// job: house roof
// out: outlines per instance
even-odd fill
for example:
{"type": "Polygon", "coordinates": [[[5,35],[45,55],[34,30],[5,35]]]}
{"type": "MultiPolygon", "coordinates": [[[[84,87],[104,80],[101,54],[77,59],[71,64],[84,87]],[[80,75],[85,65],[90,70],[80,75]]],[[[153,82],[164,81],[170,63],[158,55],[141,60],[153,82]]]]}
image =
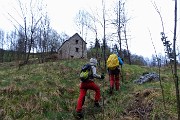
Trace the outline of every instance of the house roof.
{"type": "Polygon", "coordinates": [[[69,38],[69,39],[64,42],[63,43],[58,50],[68,41],[69,41],[76,36],[77,36],[84,42],[86,43],[84,44],[87,44],[83,39],[78,33],[75,33],[74,35],[69,38]]]}

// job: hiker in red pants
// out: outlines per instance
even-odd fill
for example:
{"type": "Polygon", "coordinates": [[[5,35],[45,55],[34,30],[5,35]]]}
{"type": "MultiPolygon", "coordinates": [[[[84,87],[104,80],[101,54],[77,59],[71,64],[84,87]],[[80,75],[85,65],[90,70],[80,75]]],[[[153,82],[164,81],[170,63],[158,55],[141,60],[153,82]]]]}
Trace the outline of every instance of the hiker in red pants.
{"type": "Polygon", "coordinates": [[[109,77],[110,85],[110,95],[112,95],[114,89],[114,85],[115,85],[115,89],[117,92],[120,88],[120,65],[123,65],[124,64],[122,59],[118,56],[117,57],[117,61],[114,61],[113,62],[113,57],[111,61],[113,63],[114,62],[114,64],[117,64],[115,62],[118,62],[116,67],[112,69],[108,68],[109,77]]]}
{"type": "Polygon", "coordinates": [[[98,85],[94,83],[93,78],[104,79],[105,75],[104,77],[104,74],[100,75],[97,74],[96,71],[97,60],[95,58],[91,58],[90,60],[90,64],[89,62],[91,69],[90,75],[91,74],[88,79],[82,82],[81,80],[80,88],[80,92],[79,97],[77,102],[76,111],[77,115],[75,116],[78,118],[83,118],[82,107],[84,103],[85,99],[85,95],[86,95],[88,89],[95,91],[95,95],[94,104],[95,107],[101,107],[99,103],[100,97],[101,97],[100,90],[99,86],[98,85]]]}

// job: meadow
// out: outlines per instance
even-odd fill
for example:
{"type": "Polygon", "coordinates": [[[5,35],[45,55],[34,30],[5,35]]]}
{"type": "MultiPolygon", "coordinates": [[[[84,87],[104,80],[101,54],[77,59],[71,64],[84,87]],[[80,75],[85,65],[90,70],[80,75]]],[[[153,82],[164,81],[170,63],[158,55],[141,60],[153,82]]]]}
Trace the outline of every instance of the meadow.
{"type": "MultiPolygon", "coordinates": [[[[40,64],[31,64],[23,66],[19,69],[13,62],[1,63],[0,66],[0,119],[5,120],[70,120],[74,119],[73,113],[74,114],[78,96],[79,94],[79,83],[80,85],[79,75],[82,65],[88,62],[87,60],[77,59],[72,60],[60,60],[53,62],[47,62],[40,64]]],[[[160,72],[160,78],[162,86],[160,86],[160,81],[151,81],[144,83],[140,85],[133,82],[135,80],[139,78],[143,73],[148,72],[152,72],[159,73],[158,67],[152,67],[133,65],[124,64],[122,68],[123,81],[121,77],[121,86],[120,91],[115,91],[111,97],[109,94],[109,77],[105,70],[98,66],[97,71],[100,75],[102,72],[106,73],[105,79],[101,80],[95,79],[95,82],[100,86],[101,90],[101,104],[103,108],[103,111],[96,111],[89,109],[93,107],[93,103],[94,95],[93,90],[88,92],[84,106],[83,106],[85,113],[84,119],[87,120],[147,120],[177,120],[176,96],[176,92],[172,74],[171,66],[161,67],[160,72]],[[164,95],[162,93],[162,89],[163,87],[164,95]]],[[[180,75],[180,71],[178,68],[178,76],[180,75]]]]}

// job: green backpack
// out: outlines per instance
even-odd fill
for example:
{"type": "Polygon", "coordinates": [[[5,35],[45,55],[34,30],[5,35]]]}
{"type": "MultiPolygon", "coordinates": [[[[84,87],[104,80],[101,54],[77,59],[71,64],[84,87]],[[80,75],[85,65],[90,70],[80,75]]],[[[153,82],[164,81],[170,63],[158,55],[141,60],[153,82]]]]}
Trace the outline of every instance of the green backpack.
{"type": "Polygon", "coordinates": [[[85,64],[82,68],[80,74],[80,80],[83,82],[91,78],[92,78],[92,74],[91,65],[89,64],[85,64]]]}

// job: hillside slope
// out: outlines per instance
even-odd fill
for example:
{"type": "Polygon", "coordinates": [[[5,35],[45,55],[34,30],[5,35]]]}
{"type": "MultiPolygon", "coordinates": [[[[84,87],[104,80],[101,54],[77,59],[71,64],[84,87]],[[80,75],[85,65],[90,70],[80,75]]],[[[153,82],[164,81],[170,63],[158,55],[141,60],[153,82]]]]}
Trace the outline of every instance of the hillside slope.
{"type": "MultiPolygon", "coordinates": [[[[35,64],[23,66],[20,70],[12,63],[6,63],[0,64],[0,95],[1,93],[0,102],[0,119],[4,119],[7,120],[11,119],[26,120],[46,120],[70,120],[75,119],[73,115],[76,105],[77,100],[79,93],[79,73],[82,65],[88,61],[84,60],[81,60],[67,60],[54,62],[50,62],[41,64],[35,64]]],[[[177,120],[176,107],[175,89],[172,77],[171,70],[169,67],[161,68],[160,76],[164,93],[164,102],[163,100],[162,91],[159,81],[152,81],[144,83],[140,85],[133,82],[135,80],[139,78],[143,73],[152,72],[158,73],[158,69],[133,65],[129,65],[125,64],[122,69],[123,77],[123,83],[121,79],[121,87],[120,91],[116,92],[111,96],[108,94],[109,88],[109,80],[107,72],[104,80],[105,81],[95,80],[96,83],[100,85],[102,98],[101,103],[104,101],[103,111],[95,111],[92,108],[94,96],[94,93],[91,91],[88,92],[85,103],[83,107],[85,111],[85,120],[90,120],[94,119],[99,120],[103,119],[106,120],[128,120],[151,119],[158,120],[160,119],[177,120]]],[[[101,69],[103,67],[98,67],[98,73],[106,72],[105,70],[101,69]]]]}

